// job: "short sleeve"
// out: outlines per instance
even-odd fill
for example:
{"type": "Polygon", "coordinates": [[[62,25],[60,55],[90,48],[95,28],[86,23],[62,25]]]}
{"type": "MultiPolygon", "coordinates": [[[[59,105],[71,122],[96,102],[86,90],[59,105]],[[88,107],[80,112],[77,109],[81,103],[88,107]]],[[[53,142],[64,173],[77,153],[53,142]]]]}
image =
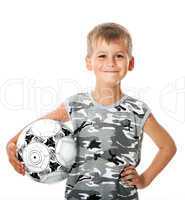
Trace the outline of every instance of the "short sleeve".
{"type": "Polygon", "coordinates": [[[70,120],[69,123],[70,121],[71,127],[74,131],[75,130],[75,126],[76,127],[74,118],[73,114],[72,110],[73,112],[73,108],[74,106],[73,105],[72,96],[65,98],[63,102],[65,108],[67,112],[68,116],[70,120]]]}
{"type": "Polygon", "coordinates": [[[144,102],[143,101],[142,107],[143,111],[143,115],[141,121],[141,127],[143,130],[144,126],[144,125],[147,119],[150,115],[152,112],[150,107],[144,102]]]}

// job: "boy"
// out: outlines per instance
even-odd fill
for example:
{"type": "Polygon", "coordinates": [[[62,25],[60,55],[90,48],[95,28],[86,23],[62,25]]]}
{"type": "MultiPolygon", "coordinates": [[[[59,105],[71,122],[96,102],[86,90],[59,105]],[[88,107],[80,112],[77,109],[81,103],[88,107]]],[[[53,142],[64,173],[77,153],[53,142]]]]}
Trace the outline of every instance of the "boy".
{"type": "MultiPolygon", "coordinates": [[[[165,129],[156,120],[147,104],[142,101],[127,95],[120,89],[121,80],[126,76],[127,72],[134,69],[134,59],[132,55],[132,41],[129,32],[121,25],[114,23],[103,23],[95,27],[89,32],[87,40],[87,48],[86,65],[87,69],[94,72],[96,77],[96,84],[94,90],[75,94],[66,99],[57,109],[42,118],[47,118],[65,121],[71,120],[73,125],[74,131],[73,133],[77,140],[78,154],[75,164],[68,176],[65,193],[65,200],[72,200],[85,199],[92,200],[113,200],[117,199],[122,200],[138,200],[138,196],[137,189],[142,189],[148,186],[167,164],[176,152],[176,146],[173,140],[165,129]],[[140,161],[141,146],[143,137],[143,132],[147,133],[157,146],[159,150],[149,167],[143,173],[139,174],[136,169],[140,161]]],[[[10,162],[16,171],[24,175],[24,167],[15,157],[16,143],[19,133],[8,142],[7,149],[10,162]]]]}

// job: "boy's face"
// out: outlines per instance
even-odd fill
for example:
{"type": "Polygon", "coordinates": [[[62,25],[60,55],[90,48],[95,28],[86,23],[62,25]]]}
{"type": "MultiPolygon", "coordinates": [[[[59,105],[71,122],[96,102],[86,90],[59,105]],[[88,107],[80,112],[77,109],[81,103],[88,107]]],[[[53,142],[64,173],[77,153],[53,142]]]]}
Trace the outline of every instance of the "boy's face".
{"type": "Polygon", "coordinates": [[[127,72],[132,70],[134,67],[134,59],[133,57],[129,58],[128,51],[127,47],[121,42],[117,40],[113,41],[108,44],[105,40],[98,40],[96,44],[93,45],[93,51],[89,57],[86,57],[86,66],[88,70],[93,71],[94,71],[96,78],[96,83],[101,84],[99,85],[107,87],[110,86],[114,86],[120,83],[122,79],[126,76],[127,72]]]}

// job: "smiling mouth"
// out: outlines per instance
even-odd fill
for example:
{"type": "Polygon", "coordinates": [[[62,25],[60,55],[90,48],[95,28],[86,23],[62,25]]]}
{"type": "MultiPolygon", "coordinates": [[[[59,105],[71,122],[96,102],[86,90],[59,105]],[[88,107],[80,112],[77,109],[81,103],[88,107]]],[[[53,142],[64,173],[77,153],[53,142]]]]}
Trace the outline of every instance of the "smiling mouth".
{"type": "Polygon", "coordinates": [[[113,73],[117,73],[119,71],[105,71],[103,72],[113,73]]]}

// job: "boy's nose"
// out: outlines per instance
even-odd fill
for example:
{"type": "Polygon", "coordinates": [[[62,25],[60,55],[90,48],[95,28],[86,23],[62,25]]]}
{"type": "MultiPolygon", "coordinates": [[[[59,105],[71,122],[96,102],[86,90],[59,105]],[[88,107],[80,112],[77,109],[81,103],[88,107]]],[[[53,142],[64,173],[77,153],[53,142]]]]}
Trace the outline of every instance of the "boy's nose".
{"type": "Polygon", "coordinates": [[[108,58],[107,65],[107,66],[112,67],[114,67],[115,63],[115,59],[113,58],[108,58]]]}

